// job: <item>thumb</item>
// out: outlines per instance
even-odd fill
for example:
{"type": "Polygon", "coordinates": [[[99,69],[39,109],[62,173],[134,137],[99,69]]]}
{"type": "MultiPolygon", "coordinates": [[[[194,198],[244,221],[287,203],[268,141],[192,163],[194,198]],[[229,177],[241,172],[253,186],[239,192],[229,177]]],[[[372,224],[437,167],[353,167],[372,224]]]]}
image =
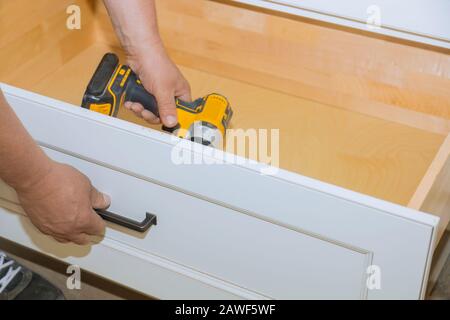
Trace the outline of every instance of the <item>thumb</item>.
{"type": "Polygon", "coordinates": [[[91,188],[91,193],[90,197],[91,203],[92,208],[97,209],[106,209],[110,206],[111,200],[109,196],[100,192],[94,187],[91,188]]]}
{"type": "Polygon", "coordinates": [[[176,97],[183,101],[188,102],[192,101],[191,93],[191,89],[189,84],[184,78],[181,82],[180,80],[179,83],[175,93],[176,93],[176,97]]]}
{"type": "Polygon", "coordinates": [[[155,94],[158,104],[158,108],[161,120],[165,126],[171,128],[177,125],[178,121],[174,95],[169,92],[159,93],[155,94]]]}

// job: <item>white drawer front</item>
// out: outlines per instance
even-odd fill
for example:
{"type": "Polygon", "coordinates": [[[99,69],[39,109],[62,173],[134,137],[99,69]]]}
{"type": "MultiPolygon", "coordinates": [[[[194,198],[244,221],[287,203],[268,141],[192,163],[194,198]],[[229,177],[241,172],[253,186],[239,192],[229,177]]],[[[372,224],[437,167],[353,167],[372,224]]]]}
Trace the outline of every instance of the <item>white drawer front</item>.
{"type": "MultiPolygon", "coordinates": [[[[1,85],[6,97],[30,133],[52,156],[77,167],[88,175],[97,187],[113,196],[112,211],[136,220],[142,220],[146,211],[157,214],[159,223],[144,238],[118,230],[108,230],[108,237],[135,248],[140,252],[148,252],[215,279],[257,292],[268,297],[320,297],[384,299],[394,298],[413,299],[423,297],[438,218],[281,170],[272,176],[261,176],[258,165],[227,163],[223,165],[177,165],[170,159],[174,144],[169,136],[119,120],[97,114],[15,88],[1,85]],[[381,288],[365,289],[366,269],[370,264],[381,269],[381,288]]],[[[11,197],[11,193],[0,186],[0,198],[11,197]]],[[[102,274],[106,269],[99,265],[97,272],[102,274]]],[[[0,228],[0,236],[9,232],[0,228]]]]}
{"type": "Polygon", "coordinates": [[[366,269],[370,261],[370,254],[341,246],[273,224],[198,198],[79,159],[46,148],[47,153],[54,159],[74,166],[90,177],[95,186],[111,195],[112,199],[111,211],[135,220],[142,221],[147,211],[157,215],[159,225],[152,227],[144,236],[132,231],[128,231],[124,228],[108,229],[107,237],[118,240],[144,251],[151,253],[240,286],[272,298],[351,298],[356,299],[364,297],[366,291],[364,281],[366,269]]]}

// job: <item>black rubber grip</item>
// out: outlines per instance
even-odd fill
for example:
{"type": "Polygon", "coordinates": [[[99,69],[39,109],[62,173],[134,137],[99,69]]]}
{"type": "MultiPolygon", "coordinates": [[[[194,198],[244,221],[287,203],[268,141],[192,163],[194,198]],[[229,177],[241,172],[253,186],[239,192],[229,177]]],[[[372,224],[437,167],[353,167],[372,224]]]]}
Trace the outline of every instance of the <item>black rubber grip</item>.
{"type": "Polygon", "coordinates": [[[159,114],[156,100],[154,96],[147,91],[145,89],[142,84],[138,83],[135,74],[131,74],[128,84],[127,93],[125,99],[125,101],[135,102],[139,103],[147,110],[159,117],[159,114]]]}

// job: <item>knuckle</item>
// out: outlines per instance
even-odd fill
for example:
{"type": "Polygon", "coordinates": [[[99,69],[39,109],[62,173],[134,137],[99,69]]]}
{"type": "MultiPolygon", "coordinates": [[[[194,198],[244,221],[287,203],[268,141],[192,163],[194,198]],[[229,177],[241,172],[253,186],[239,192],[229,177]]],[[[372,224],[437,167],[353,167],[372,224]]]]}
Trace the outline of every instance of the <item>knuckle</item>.
{"type": "Polygon", "coordinates": [[[39,231],[46,235],[52,235],[53,233],[51,229],[48,225],[42,225],[37,229],[41,230],[39,231]]]}
{"type": "Polygon", "coordinates": [[[144,109],[142,105],[138,103],[132,103],[130,107],[132,111],[137,112],[142,112],[144,109]]]}
{"type": "Polygon", "coordinates": [[[144,110],[143,112],[142,110],[142,114],[144,118],[148,120],[153,118],[157,118],[156,117],[153,113],[148,110],[144,110]]]}
{"type": "Polygon", "coordinates": [[[88,221],[88,217],[86,213],[87,210],[83,210],[85,211],[80,211],[80,212],[77,216],[74,222],[74,226],[76,230],[82,230],[86,225],[86,221],[88,221]]]}
{"type": "Polygon", "coordinates": [[[83,235],[84,234],[80,234],[75,237],[72,238],[72,242],[78,245],[85,245],[89,244],[89,240],[88,237],[83,235]]]}
{"type": "Polygon", "coordinates": [[[80,240],[76,238],[75,238],[71,240],[71,242],[76,244],[79,245],[84,245],[83,241],[80,240]]]}
{"type": "Polygon", "coordinates": [[[74,230],[74,229],[67,226],[68,225],[63,225],[65,226],[61,226],[58,230],[56,230],[52,233],[59,238],[67,238],[71,236],[73,234],[74,230]]]}
{"type": "Polygon", "coordinates": [[[65,239],[64,238],[54,237],[53,237],[57,242],[62,243],[66,243],[69,241],[65,239]]]}

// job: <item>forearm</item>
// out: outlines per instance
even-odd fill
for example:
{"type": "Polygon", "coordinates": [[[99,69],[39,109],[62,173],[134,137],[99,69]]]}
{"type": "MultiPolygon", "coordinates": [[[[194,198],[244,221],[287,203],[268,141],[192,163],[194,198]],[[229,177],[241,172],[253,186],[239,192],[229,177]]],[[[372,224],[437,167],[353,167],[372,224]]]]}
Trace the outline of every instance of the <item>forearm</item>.
{"type": "Polygon", "coordinates": [[[158,103],[159,116],[154,114],[144,108],[141,104],[128,101],[124,106],[146,120],[155,124],[161,121],[168,127],[174,127],[177,123],[177,111],[174,97],[187,101],[191,100],[190,88],[188,83],[166,52],[159,34],[156,15],[155,0],[103,0],[106,6],[118,37],[127,55],[127,63],[138,76],[146,90],[154,95],[158,103]]]}
{"type": "Polygon", "coordinates": [[[105,5],[111,18],[116,33],[123,47],[129,55],[137,55],[149,48],[163,47],[159,34],[156,15],[155,0],[104,0],[105,5]]]}
{"type": "Polygon", "coordinates": [[[0,89],[0,178],[15,189],[24,189],[38,181],[50,170],[51,161],[39,147],[28,133],[6,101],[0,89]]]}

